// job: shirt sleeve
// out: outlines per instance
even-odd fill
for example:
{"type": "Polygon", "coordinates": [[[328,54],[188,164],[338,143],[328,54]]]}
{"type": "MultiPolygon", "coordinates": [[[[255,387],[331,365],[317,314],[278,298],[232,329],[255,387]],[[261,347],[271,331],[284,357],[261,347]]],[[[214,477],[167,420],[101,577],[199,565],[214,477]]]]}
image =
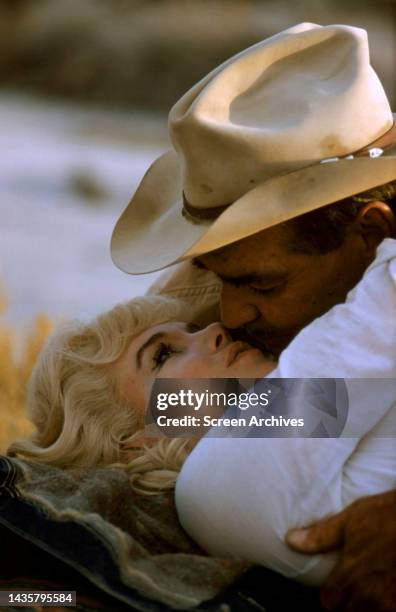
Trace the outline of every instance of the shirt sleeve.
{"type": "Polygon", "coordinates": [[[368,269],[362,279],[348,295],[345,303],[339,304],[304,328],[281,355],[279,362],[278,373],[281,377],[312,377],[317,376],[351,378],[395,378],[396,371],[396,240],[388,239],[383,242],[378,251],[377,257],[368,269]]]}
{"type": "Polygon", "coordinates": [[[343,509],[343,474],[350,458],[356,459],[359,444],[394,406],[396,397],[396,320],[394,314],[396,310],[396,241],[389,241],[358,285],[348,296],[346,303],[337,306],[305,328],[281,355],[278,367],[270,376],[299,378],[320,377],[345,378],[349,396],[348,417],[343,434],[338,438],[262,438],[252,439],[204,437],[197,445],[184,464],[176,484],[176,503],[181,523],[188,533],[209,553],[243,558],[309,584],[321,585],[334,565],[338,553],[308,556],[292,552],[284,542],[285,532],[292,527],[307,525],[343,509]]]}

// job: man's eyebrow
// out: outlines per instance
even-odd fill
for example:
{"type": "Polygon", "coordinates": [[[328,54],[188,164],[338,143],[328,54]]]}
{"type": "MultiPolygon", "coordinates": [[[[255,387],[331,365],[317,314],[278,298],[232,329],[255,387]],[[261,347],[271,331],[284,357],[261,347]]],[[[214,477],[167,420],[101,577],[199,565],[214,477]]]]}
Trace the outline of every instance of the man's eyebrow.
{"type": "Polygon", "coordinates": [[[225,283],[237,286],[242,286],[254,284],[254,283],[259,284],[268,285],[285,279],[287,273],[283,272],[274,272],[276,271],[259,274],[255,273],[231,276],[221,274],[217,274],[221,281],[225,283]]]}
{"type": "MultiPolygon", "coordinates": [[[[260,274],[256,273],[236,275],[234,276],[216,273],[216,276],[223,282],[230,284],[241,286],[256,283],[269,284],[284,279],[287,274],[283,271],[271,271],[260,274]]],[[[200,269],[209,270],[198,258],[194,258],[192,261],[193,266],[200,269]]]]}
{"type": "Polygon", "coordinates": [[[142,360],[144,352],[151,346],[156,343],[159,339],[161,339],[165,336],[165,332],[159,332],[154,334],[150,337],[148,339],[139,349],[136,355],[136,366],[138,370],[140,370],[142,365],[142,360]]]}

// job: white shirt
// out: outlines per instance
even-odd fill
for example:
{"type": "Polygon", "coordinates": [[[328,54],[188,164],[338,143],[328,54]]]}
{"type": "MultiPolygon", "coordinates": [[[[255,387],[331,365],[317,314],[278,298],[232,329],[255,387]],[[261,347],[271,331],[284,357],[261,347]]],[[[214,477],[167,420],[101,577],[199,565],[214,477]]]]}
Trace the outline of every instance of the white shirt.
{"type": "Polygon", "coordinates": [[[348,420],[340,438],[262,438],[252,439],[203,437],[185,462],[176,484],[176,504],[181,523],[190,536],[210,554],[243,558],[256,564],[260,564],[307,584],[320,585],[334,566],[338,552],[308,556],[291,551],[283,541],[288,528],[306,525],[341,510],[357,498],[395,488],[396,484],[396,265],[396,240],[386,239],[380,246],[375,259],[360,282],[348,295],[345,303],[336,306],[301,331],[281,355],[278,367],[269,377],[320,377],[345,378],[349,397],[348,420]],[[372,382],[352,379],[383,379],[372,382]]]}

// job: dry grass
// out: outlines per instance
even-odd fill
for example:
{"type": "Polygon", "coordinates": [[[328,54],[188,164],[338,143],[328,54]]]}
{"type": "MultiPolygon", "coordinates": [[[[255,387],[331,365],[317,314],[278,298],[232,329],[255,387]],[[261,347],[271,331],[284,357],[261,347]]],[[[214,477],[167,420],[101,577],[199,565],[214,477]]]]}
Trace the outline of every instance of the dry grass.
{"type": "Polygon", "coordinates": [[[1,316],[7,308],[6,300],[0,295],[0,453],[4,453],[10,442],[16,438],[29,435],[32,431],[32,426],[28,420],[25,413],[26,385],[37,356],[44,342],[52,328],[52,324],[47,317],[40,315],[36,317],[25,337],[20,351],[16,352],[16,331],[1,320],[1,316]]]}

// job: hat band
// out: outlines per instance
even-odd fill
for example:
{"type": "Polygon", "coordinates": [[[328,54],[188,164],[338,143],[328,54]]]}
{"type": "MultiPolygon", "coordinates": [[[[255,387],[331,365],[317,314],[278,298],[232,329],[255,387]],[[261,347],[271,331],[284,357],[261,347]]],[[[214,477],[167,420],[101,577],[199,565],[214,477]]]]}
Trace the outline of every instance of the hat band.
{"type": "MultiPolygon", "coordinates": [[[[224,205],[207,208],[198,208],[190,204],[183,191],[183,203],[182,214],[188,221],[192,222],[199,223],[205,220],[210,220],[219,217],[232,203],[224,205]]],[[[383,155],[384,151],[394,145],[393,141],[381,148],[372,146],[367,147],[356,152],[342,157],[335,157],[322,159],[319,164],[335,162],[342,160],[352,160],[356,157],[368,157],[374,159],[383,155]]],[[[317,165],[317,162],[312,165],[317,165]]]]}
{"type": "Polygon", "coordinates": [[[230,204],[208,208],[197,208],[190,204],[185,196],[183,191],[183,203],[182,214],[187,220],[199,222],[203,220],[208,220],[217,218],[223,212],[228,208],[230,204]]]}

